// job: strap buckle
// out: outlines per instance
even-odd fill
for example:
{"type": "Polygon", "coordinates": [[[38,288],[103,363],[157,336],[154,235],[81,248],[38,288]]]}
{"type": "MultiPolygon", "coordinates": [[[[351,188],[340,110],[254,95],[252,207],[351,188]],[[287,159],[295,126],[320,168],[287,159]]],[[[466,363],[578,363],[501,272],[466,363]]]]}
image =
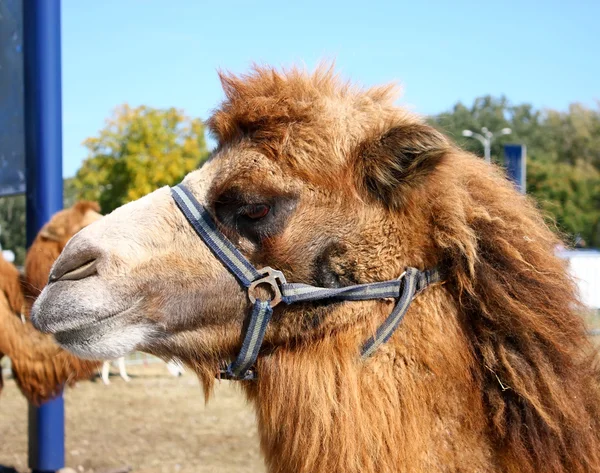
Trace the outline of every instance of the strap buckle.
{"type": "Polygon", "coordinates": [[[254,381],[258,379],[257,373],[254,368],[248,369],[244,375],[240,377],[235,375],[229,368],[229,366],[220,369],[218,373],[218,379],[224,380],[245,381],[254,381]]]}
{"type": "Polygon", "coordinates": [[[251,303],[254,304],[257,299],[255,291],[258,286],[265,284],[269,285],[272,291],[273,295],[270,301],[271,309],[281,302],[282,296],[280,286],[287,283],[287,282],[282,272],[269,267],[265,267],[257,271],[265,276],[252,282],[248,288],[248,296],[251,303]]]}

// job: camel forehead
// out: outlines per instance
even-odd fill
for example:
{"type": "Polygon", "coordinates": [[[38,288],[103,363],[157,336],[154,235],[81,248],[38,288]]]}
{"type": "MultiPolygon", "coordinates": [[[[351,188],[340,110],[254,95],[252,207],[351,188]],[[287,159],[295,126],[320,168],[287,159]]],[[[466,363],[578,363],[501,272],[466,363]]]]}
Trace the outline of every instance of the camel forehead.
{"type": "MultiPolygon", "coordinates": [[[[268,129],[268,136],[280,138],[285,135],[288,127],[299,123],[312,124],[315,131],[322,130],[324,122],[332,120],[337,121],[341,128],[352,126],[374,112],[379,112],[384,108],[389,109],[397,95],[397,87],[390,85],[365,89],[341,80],[331,67],[319,67],[312,73],[296,68],[279,71],[270,67],[254,67],[250,73],[241,76],[225,73],[219,74],[226,98],[208,121],[208,125],[214,135],[222,142],[230,141],[235,135],[260,128],[268,129]]],[[[326,123],[329,134],[333,131],[331,124],[326,123]]]]}
{"type": "Polygon", "coordinates": [[[331,68],[319,69],[312,74],[296,69],[282,71],[258,67],[249,74],[239,77],[227,74],[221,76],[226,98],[206,123],[221,147],[236,146],[241,143],[250,143],[264,155],[280,163],[284,171],[295,170],[304,179],[323,182],[338,177],[359,145],[365,141],[378,136],[393,125],[418,120],[407,112],[394,106],[395,88],[391,86],[364,89],[340,80],[331,68]]]}
{"type": "Polygon", "coordinates": [[[247,146],[240,145],[227,147],[217,153],[199,169],[187,175],[183,182],[193,190],[197,199],[204,204],[217,197],[223,192],[232,188],[244,191],[259,193],[265,190],[273,192],[289,192],[299,187],[299,182],[292,172],[285,172],[279,163],[271,159],[259,151],[247,146]]]}

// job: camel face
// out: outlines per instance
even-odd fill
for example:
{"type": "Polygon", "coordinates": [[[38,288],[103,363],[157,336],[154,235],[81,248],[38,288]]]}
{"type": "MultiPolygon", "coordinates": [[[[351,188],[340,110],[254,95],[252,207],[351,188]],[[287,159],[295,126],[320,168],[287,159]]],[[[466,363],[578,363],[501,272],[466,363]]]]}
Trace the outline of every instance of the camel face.
{"type": "Polygon", "coordinates": [[[121,207],[105,218],[85,228],[71,239],[52,268],[48,284],[34,305],[32,312],[32,322],[42,331],[54,334],[60,344],[81,357],[106,359],[121,356],[134,349],[151,334],[158,333],[158,324],[167,322],[160,319],[162,307],[153,305],[161,296],[160,286],[184,289],[192,274],[177,266],[176,260],[182,261],[192,269],[196,267],[205,268],[196,257],[198,249],[195,241],[176,229],[183,226],[174,211],[167,188],[163,188],[137,201],[121,207]],[[157,310],[148,310],[150,305],[157,310]]]}
{"type": "MultiPolygon", "coordinates": [[[[415,186],[435,167],[449,146],[443,137],[416,118],[392,106],[389,87],[359,93],[334,91],[318,75],[289,77],[289,89],[272,90],[268,82],[258,98],[265,108],[249,109],[241,81],[235,89],[222,77],[228,99],[208,122],[220,145],[210,161],[183,181],[212,216],[221,230],[258,269],[267,265],[282,271],[289,281],[334,287],[398,278],[407,264],[435,264],[435,255],[424,256],[423,244],[414,245],[411,238],[424,240],[415,231],[403,236],[402,223],[390,218],[390,210],[404,203],[406,193],[398,193],[406,180],[415,186]],[[381,255],[397,253],[411,258],[396,257],[381,265],[381,255]]],[[[115,358],[135,349],[172,355],[191,332],[205,351],[223,360],[234,352],[249,304],[246,293],[195,233],[176,206],[167,187],[124,206],[79,232],[68,244],[51,271],[50,280],[33,308],[34,322],[41,331],[54,334],[60,344],[81,357],[115,358]]],[[[270,337],[292,338],[304,327],[317,324],[325,312],[302,314],[297,309],[279,309],[270,337]]]]}
{"type": "MultiPolygon", "coordinates": [[[[52,269],[49,282],[33,307],[33,322],[42,331],[54,334],[59,344],[81,357],[92,358],[117,357],[135,349],[153,350],[154,345],[184,331],[223,326],[233,336],[238,334],[248,305],[247,296],[234,278],[194,232],[174,203],[169,188],[162,188],[139,200],[126,205],[82,230],[70,240],[52,269]]],[[[278,165],[247,145],[240,145],[217,153],[203,168],[188,175],[184,181],[201,203],[208,209],[223,232],[259,267],[271,265],[293,272],[295,279],[309,281],[321,277],[325,283],[340,284],[330,274],[315,275],[309,262],[317,251],[329,256],[337,250],[335,232],[320,231],[318,222],[299,211],[303,204],[313,207],[318,193],[303,191],[300,180],[284,174],[278,165]],[[291,222],[300,231],[290,232],[291,222]]],[[[337,217],[328,206],[322,205],[316,210],[325,228],[337,217]]],[[[340,220],[335,231],[343,231],[353,219],[340,220]]]]}

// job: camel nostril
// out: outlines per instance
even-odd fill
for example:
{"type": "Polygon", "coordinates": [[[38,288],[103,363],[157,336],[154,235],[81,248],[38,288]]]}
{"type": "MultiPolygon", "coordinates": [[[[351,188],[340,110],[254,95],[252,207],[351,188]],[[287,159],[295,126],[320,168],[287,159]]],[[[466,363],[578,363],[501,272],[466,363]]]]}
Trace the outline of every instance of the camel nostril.
{"type": "Polygon", "coordinates": [[[97,265],[98,261],[97,259],[93,259],[81,265],[62,274],[51,274],[49,280],[51,282],[69,280],[78,280],[83,279],[92,275],[97,272],[97,265]]]}
{"type": "Polygon", "coordinates": [[[96,245],[90,244],[89,240],[82,235],[85,229],[73,237],[65,247],[53,266],[50,273],[49,278],[50,283],[69,280],[80,280],[96,274],[99,266],[103,259],[104,253],[100,247],[96,245]]]}

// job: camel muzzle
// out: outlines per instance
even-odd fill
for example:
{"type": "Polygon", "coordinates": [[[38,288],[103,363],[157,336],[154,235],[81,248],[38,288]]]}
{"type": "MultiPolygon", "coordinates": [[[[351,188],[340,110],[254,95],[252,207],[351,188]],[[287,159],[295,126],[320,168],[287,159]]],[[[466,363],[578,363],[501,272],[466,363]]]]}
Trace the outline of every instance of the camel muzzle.
{"type": "Polygon", "coordinates": [[[319,300],[342,301],[372,300],[391,298],[397,300],[395,307],[373,336],[362,345],[361,358],[366,359],[372,355],[378,347],[389,339],[403,319],[412,301],[421,292],[433,283],[440,282],[441,276],[437,268],[422,271],[408,266],[405,271],[399,278],[387,281],[355,285],[339,288],[323,288],[300,283],[288,283],[282,272],[268,267],[257,269],[248,261],[225,235],[219,231],[211,215],[183,183],[171,188],[171,194],[177,205],[197,234],[217,257],[248,291],[248,296],[253,307],[240,352],[234,361],[226,366],[220,373],[221,378],[237,380],[254,380],[258,378],[253,366],[258,356],[274,307],[281,302],[288,304],[319,300]],[[257,294],[256,288],[267,285],[273,297],[262,298],[257,294]]]}

